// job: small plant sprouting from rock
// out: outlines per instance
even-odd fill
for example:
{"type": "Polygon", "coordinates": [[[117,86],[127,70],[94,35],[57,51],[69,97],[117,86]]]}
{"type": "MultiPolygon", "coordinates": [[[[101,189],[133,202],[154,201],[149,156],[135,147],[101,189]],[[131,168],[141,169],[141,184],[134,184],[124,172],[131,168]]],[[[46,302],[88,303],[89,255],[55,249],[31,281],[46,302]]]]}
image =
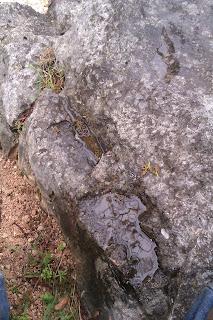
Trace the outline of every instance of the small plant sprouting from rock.
{"type": "Polygon", "coordinates": [[[42,91],[44,88],[48,88],[53,90],[54,92],[59,93],[64,87],[65,78],[64,71],[61,67],[56,59],[53,48],[46,48],[42,53],[39,60],[38,69],[38,74],[39,72],[37,84],[42,91]]]}
{"type": "Polygon", "coordinates": [[[17,120],[15,123],[13,130],[17,133],[20,134],[22,132],[24,124],[24,122],[20,120],[17,120]]]}

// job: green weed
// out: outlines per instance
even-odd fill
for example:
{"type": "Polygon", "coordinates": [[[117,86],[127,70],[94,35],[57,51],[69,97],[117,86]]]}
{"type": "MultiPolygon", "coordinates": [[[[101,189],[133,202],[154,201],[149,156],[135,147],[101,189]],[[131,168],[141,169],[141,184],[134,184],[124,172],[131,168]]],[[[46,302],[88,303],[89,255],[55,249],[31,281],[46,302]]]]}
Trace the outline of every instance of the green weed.
{"type": "Polygon", "coordinates": [[[52,262],[53,258],[51,253],[49,252],[45,252],[43,256],[42,263],[42,265],[46,267],[52,262]]]}
{"type": "Polygon", "coordinates": [[[59,244],[57,248],[57,251],[62,252],[63,252],[66,247],[66,243],[64,242],[63,242],[59,244]]]}
{"type": "Polygon", "coordinates": [[[12,293],[15,294],[19,294],[20,292],[18,287],[17,286],[13,286],[11,290],[12,293]]]}
{"type": "Polygon", "coordinates": [[[41,276],[41,280],[42,279],[46,282],[51,282],[49,281],[53,280],[54,274],[53,270],[51,268],[49,264],[48,266],[47,266],[44,268],[43,269],[40,276],[41,276]]]}
{"type": "Polygon", "coordinates": [[[43,294],[41,297],[42,302],[46,304],[47,305],[53,302],[55,298],[54,297],[51,293],[47,292],[48,293],[43,294]]]}
{"type": "MultiPolygon", "coordinates": [[[[63,260],[64,250],[67,244],[63,243],[60,243],[57,248],[57,254],[55,255],[48,251],[40,252],[38,246],[34,244],[33,248],[37,253],[35,257],[30,253],[28,257],[28,262],[25,271],[25,276],[28,281],[32,281],[40,284],[41,286],[43,282],[44,287],[48,287],[48,291],[46,293],[42,294],[40,298],[43,305],[43,313],[42,320],[80,320],[80,314],[79,299],[78,301],[75,285],[70,275],[69,270],[63,268],[63,260]],[[68,303],[64,306],[63,310],[55,310],[56,305],[59,304],[62,297],[68,297],[68,303]],[[58,255],[59,251],[61,253],[58,255]]],[[[27,310],[25,307],[24,309],[19,317],[27,316],[27,310]]],[[[12,320],[28,320],[28,318],[15,318],[12,320]]]]}
{"type": "Polygon", "coordinates": [[[67,272],[62,270],[58,270],[57,275],[56,273],[56,278],[57,276],[59,278],[59,282],[62,283],[66,280],[67,274],[67,272]]]}
{"type": "Polygon", "coordinates": [[[23,314],[18,316],[14,316],[10,319],[13,320],[30,320],[29,316],[27,314],[23,314]]]}

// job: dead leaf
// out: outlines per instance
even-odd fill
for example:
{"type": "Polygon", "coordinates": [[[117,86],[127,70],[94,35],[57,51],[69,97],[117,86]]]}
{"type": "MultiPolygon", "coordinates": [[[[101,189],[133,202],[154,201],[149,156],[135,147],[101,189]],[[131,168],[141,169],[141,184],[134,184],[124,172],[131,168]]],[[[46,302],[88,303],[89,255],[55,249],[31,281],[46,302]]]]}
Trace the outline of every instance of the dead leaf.
{"type": "Polygon", "coordinates": [[[68,303],[69,302],[69,298],[68,297],[64,297],[60,299],[58,303],[58,304],[55,305],[55,310],[58,311],[63,310],[68,303]]]}

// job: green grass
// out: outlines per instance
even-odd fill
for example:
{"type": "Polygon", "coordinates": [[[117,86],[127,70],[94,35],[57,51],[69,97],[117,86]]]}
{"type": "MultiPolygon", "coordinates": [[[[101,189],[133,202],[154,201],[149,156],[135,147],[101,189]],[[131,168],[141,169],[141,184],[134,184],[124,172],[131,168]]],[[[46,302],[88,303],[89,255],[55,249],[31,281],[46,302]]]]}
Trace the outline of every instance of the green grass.
{"type": "Polygon", "coordinates": [[[29,316],[27,314],[23,314],[19,316],[14,316],[10,319],[13,320],[30,320],[29,316]]]}
{"type": "MultiPolygon", "coordinates": [[[[32,288],[37,284],[45,289],[45,293],[40,296],[40,300],[43,307],[43,311],[42,320],[80,320],[80,304],[77,296],[75,284],[73,276],[73,271],[66,268],[63,264],[63,257],[66,244],[62,243],[58,245],[55,255],[48,251],[42,252],[37,244],[32,244],[32,250],[38,252],[34,257],[31,252],[28,254],[26,268],[25,266],[24,275],[25,281],[32,283],[32,288]],[[67,297],[69,302],[62,310],[56,311],[55,307],[63,297],[67,297]]],[[[22,298],[21,304],[16,306],[18,310],[14,311],[11,320],[30,320],[28,313],[29,308],[33,301],[33,294],[25,293],[22,298]]],[[[12,293],[20,295],[22,290],[16,285],[11,288],[12,293]]]]}
{"type": "MultiPolygon", "coordinates": [[[[47,291],[43,294],[42,294],[40,298],[43,305],[43,316],[42,320],[80,320],[79,309],[79,300],[76,293],[75,284],[71,275],[70,271],[63,267],[62,261],[63,257],[63,253],[66,246],[66,243],[60,243],[57,249],[57,256],[48,251],[42,252],[38,252],[37,256],[35,257],[30,254],[28,256],[28,261],[25,272],[25,277],[27,281],[35,280],[47,287],[47,291]],[[55,309],[56,304],[60,301],[61,297],[69,297],[69,302],[63,310],[57,311],[55,309]]],[[[25,307],[21,314],[11,319],[15,320],[28,320],[27,315],[27,311],[25,307]]],[[[35,245],[33,245],[33,249],[35,250],[35,245]]],[[[16,291],[16,288],[13,289],[16,291]]]]}
{"type": "Polygon", "coordinates": [[[15,294],[19,294],[20,292],[18,287],[17,286],[13,286],[15,287],[12,287],[11,292],[15,294]]]}

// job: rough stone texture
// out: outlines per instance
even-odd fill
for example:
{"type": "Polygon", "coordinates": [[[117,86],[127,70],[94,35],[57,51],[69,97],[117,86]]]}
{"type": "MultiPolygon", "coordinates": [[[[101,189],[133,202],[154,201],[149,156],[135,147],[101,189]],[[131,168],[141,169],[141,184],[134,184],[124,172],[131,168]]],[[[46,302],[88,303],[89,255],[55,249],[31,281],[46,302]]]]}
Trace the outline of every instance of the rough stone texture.
{"type": "Polygon", "coordinates": [[[9,3],[16,2],[17,2],[21,4],[30,6],[35,10],[41,13],[46,13],[48,8],[49,3],[50,5],[51,0],[17,0],[19,1],[13,0],[0,0],[0,3],[11,2],[9,3]]]}
{"type": "Polygon", "coordinates": [[[38,78],[38,72],[36,68],[42,51],[46,47],[51,47],[55,30],[48,19],[42,15],[37,13],[29,7],[26,7],[18,4],[6,5],[0,5],[0,92],[1,96],[0,103],[0,113],[2,114],[0,122],[0,132],[2,132],[3,138],[2,147],[7,155],[14,146],[15,136],[11,130],[14,126],[16,121],[23,112],[30,108],[39,95],[39,89],[36,83],[38,78]]]}
{"type": "Polygon", "coordinates": [[[143,280],[148,276],[152,277],[158,268],[157,257],[154,249],[156,245],[141,231],[138,218],[145,210],[145,208],[139,199],[134,196],[129,197],[108,193],[108,194],[89,200],[81,201],[79,219],[87,228],[91,238],[96,240],[97,244],[104,250],[109,258],[124,275],[127,283],[129,283],[135,287],[140,287],[143,280]]]}
{"type": "MultiPolygon", "coordinates": [[[[124,281],[126,288],[130,284],[136,290],[140,290],[143,280],[148,276],[152,277],[158,268],[157,257],[154,250],[155,244],[141,231],[138,218],[144,212],[145,208],[139,199],[134,196],[127,197],[112,193],[85,200],[80,200],[84,195],[89,193],[89,181],[91,172],[97,163],[97,159],[78,134],[74,117],[75,113],[67,98],[53,93],[46,89],[35,103],[33,112],[27,121],[25,128],[20,140],[19,153],[19,164],[29,175],[33,173],[35,181],[39,186],[49,208],[57,214],[60,222],[68,237],[73,241],[78,244],[83,252],[82,263],[85,264],[82,281],[87,288],[92,279],[88,274],[95,273],[93,265],[96,261],[98,272],[103,279],[101,284],[97,278],[97,293],[102,288],[102,307],[101,313],[104,318],[111,314],[116,319],[126,319],[127,315],[131,319],[136,320],[144,315],[140,304],[131,297],[132,293],[124,293],[123,289],[112,283],[117,281],[112,273],[120,273],[120,281],[124,281]],[[104,289],[102,284],[108,281],[113,284],[108,288],[104,289]],[[91,252],[98,252],[100,254],[85,252],[85,248],[90,247],[91,252]],[[79,216],[75,202],[79,198],[79,216]],[[91,259],[90,255],[92,255],[93,264],[90,268],[91,259]],[[82,239],[82,235],[86,237],[87,241],[82,239]],[[109,304],[108,299],[114,301],[109,304]],[[123,299],[127,300],[125,305],[123,299]]],[[[96,306],[100,308],[100,303],[96,306]]]]}
{"type": "MultiPolygon", "coordinates": [[[[115,188],[138,193],[144,197],[148,210],[141,218],[142,227],[148,231],[159,245],[158,256],[162,270],[177,282],[173,284],[176,291],[170,294],[170,304],[178,293],[172,312],[172,319],[182,319],[185,309],[199,289],[212,279],[212,244],[212,191],[213,171],[211,158],[213,153],[212,128],[213,116],[212,75],[212,10],[211,1],[178,2],[174,1],[109,1],[84,1],[80,2],[55,1],[51,9],[57,20],[60,30],[64,30],[63,22],[66,14],[67,32],[57,40],[59,45],[55,47],[59,59],[69,66],[66,84],[65,93],[72,96],[82,114],[88,118],[104,141],[110,151],[104,155],[92,173],[92,177],[105,188],[115,188]],[[159,178],[149,173],[142,177],[142,167],[149,162],[161,168],[159,178]],[[165,230],[169,237],[165,238],[161,233],[161,229],[165,230]],[[191,251],[196,247],[196,254],[191,251]],[[68,45],[74,39],[72,46],[68,45]]],[[[173,289],[169,286],[169,292],[173,289]]]]}
{"type": "MultiPolygon", "coordinates": [[[[212,279],[212,198],[213,166],[211,161],[213,150],[212,132],[213,116],[212,75],[213,56],[212,51],[212,5],[210,0],[197,1],[156,0],[152,1],[102,0],[84,0],[80,1],[54,0],[51,5],[49,15],[46,19],[20,6],[16,15],[16,5],[0,12],[1,34],[5,34],[7,29],[22,34],[21,21],[27,21],[25,28],[33,38],[27,50],[21,40],[18,48],[22,54],[29,53],[22,63],[30,63],[43,47],[53,45],[58,61],[65,66],[66,81],[63,93],[59,96],[45,91],[36,102],[21,139],[20,150],[20,164],[37,182],[47,203],[57,215],[67,235],[81,246],[82,275],[88,270],[88,281],[82,276],[82,281],[90,294],[90,309],[101,308],[101,319],[108,319],[109,315],[114,319],[164,319],[180,320],[197,292],[212,279]],[[116,267],[117,259],[113,262],[112,253],[104,247],[110,243],[101,238],[106,229],[94,206],[101,203],[108,193],[116,197],[141,199],[147,209],[140,217],[140,228],[156,243],[159,269],[152,278],[146,278],[136,287],[125,278],[126,270],[116,267]],[[150,163],[152,170],[144,174],[143,166],[150,163]],[[90,219],[92,212],[98,217],[93,224],[90,219]],[[58,30],[52,29],[51,18],[58,30]],[[10,13],[15,19],[8,22],[10,13]],[[34,22],[41,21],[38,27],[34,22]],[[95,231],[100,227],[100,234],[95,231]],[[12,29],[11,24],[18,26],[12,29]]],[[[0,70],[6,70],[6,79],[0,75],[2,99],[0,110],[8,128],[23,109],[34,101],[33,72],[26,68],[15,72],[13,68],[15,56],[21,62],[23,57],[17,53],[17,38],[14,34],[14,42],[10,36],[1,51],[5,57],[4,61],[0,60],[0,70]],[[24,80],[19,99],[15,88],[11,84],[16,85],[18,79],[22,79],[29,76],[29,81],[24,80]]],[[[139,233],[139,227],[136,219],[135,224],[139,233]]],[[[0,129],[0,139],[2,144],[2,134],[0,129]]]]}
{"type": "MultiPolygon", "coordinates": [[[[83,182],[85,178],[91,171],[93,167],[96,163],[95,158],[85,147],[83,141],[76,137],[74,124],[66,110],[69,105],[68,99],[55,94],[50,90],[46,90],[39,98],[36,103],[32,114],[30,117],[21,140],[20,147],[27,151],[27,156],[31,169],[35,176],[38,184],[42,187],[47,195],[56,194],[63,192],[68,194],[71,199],[75,199],[77,190],[79,191],[85,183],[83,182]]],[[[20,161],[24,157],[20,156],[20,161]]]]}

